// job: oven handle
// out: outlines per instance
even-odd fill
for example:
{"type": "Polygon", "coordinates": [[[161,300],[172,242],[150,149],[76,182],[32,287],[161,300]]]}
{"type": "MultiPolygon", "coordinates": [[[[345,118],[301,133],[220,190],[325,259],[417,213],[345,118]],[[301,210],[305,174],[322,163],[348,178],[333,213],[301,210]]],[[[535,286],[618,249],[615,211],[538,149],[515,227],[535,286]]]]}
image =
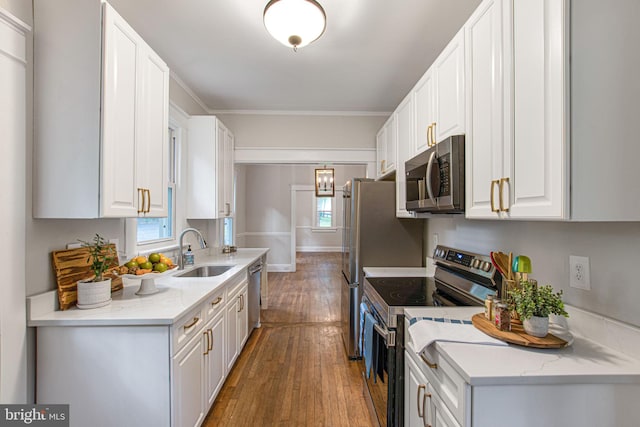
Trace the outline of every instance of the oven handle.
{"type": "Polygon", "coordinates": [[[387,348],[395,347],[396,344],[395,339],[395,333],[396,332],[387,330],[379,325],[380,324],[374,324],[374,328],[383,338],[385,342],[387,348]]]}

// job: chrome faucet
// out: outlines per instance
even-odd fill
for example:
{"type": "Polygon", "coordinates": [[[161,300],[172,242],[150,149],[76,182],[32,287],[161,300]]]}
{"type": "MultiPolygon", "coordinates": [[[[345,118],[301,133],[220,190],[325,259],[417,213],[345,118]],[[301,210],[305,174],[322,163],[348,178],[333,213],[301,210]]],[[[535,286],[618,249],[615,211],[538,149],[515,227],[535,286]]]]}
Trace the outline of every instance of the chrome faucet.
{"type": "Polygon", "coordinates": [[[198,239],[201,249],[205,249],[207,246],[206,242],[202,235],[200,231],[194,228],[186,228],[180,233],[179,238],[179,249],[178,266],[178,270],[183,270],[184,268],[183,238],[187,232],[193,232],[197,235],[198,239]]]}

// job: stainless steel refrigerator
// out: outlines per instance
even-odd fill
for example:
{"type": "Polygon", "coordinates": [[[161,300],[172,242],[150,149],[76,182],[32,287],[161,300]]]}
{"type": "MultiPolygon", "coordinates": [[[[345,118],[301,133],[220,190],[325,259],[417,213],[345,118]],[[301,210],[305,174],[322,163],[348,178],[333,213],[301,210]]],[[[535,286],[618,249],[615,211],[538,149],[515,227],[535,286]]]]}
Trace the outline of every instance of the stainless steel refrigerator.
{"type": "Polygon", "coordinates": [[[395,183],[388,181],[378,181],[362,178],[354,178],[346,183],[343,194],[344,201],[343,224],[342,270],[344,279],[341,288],[341,319],[343,339],[348,356],[353,359],[360,357],[359,342],[361,330],[359,309],[362,296],[363,278],[363,267],[388,267],[399,266],[410,267],[423,266],[423,220],[415,219],[396,219],[395,190],[395,183]]]}

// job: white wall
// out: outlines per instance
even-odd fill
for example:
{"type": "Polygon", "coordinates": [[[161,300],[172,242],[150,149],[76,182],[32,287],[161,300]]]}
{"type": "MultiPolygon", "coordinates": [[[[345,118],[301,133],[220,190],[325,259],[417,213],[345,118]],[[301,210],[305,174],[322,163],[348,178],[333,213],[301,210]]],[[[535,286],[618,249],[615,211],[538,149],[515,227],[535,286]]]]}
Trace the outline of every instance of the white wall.
{"type": "Polygon", "coordinates": [[[437,234],[440,244],[486,254],[492,251],[512,252],[516,255],[523,254],[532,258],[533,276],[542,284],[550,284],[556,289],[563,290],[565,301],[571,305],[604,315],[640,327],[640,311],[637,306],[640,301],[640,287],[635,269],[640,251],[640,222],[593,223],[490,221],[466,220],[460,217],[428,219],[424,243],[429,254],[433,253],[433,233],[437,234]],[[590,258],[591,279],[591,291],[569,288],[569,255],[585,256],[590,258]]]}
{"type": "Polygon", "coordinates": [[[264,147],[315,148],[321,147],[330,148],[375,148],[375,136],[389,115],[350,115],[346,116],[312,115],[246,114],[216,114],[234,133],[236,147],[264,147]]]}
{"type": "MultiPolygon", "coordinates": [[[[248,247],[269,247],[269,268],[285,270],[296,262],[292,259],[291,240],[292,221],[291,216],[291,186],[304,186],[310,188],[314,185],[314,165],[291,165],[243,165],[238,167],[238,190],[236,226],[238,245],[248,247]]],[[[312,200],[315,195],[314,191],[305,188],[296,192],[296,216],[293,224],[296,228],[296,245],[303,249],[320,251],[331,250],[341,246],[341,219],[337,224],[337,228],[332,232],[315,233],[311,232],[312,200]]],[[[333,165],[335,172],[335,181],[340,186],[350,178],[364,175],[365,165],[333,165]]],[[[341,191],[337,191],[334,199],[337,203],[336,218],[341,218],[341,191]]]]}

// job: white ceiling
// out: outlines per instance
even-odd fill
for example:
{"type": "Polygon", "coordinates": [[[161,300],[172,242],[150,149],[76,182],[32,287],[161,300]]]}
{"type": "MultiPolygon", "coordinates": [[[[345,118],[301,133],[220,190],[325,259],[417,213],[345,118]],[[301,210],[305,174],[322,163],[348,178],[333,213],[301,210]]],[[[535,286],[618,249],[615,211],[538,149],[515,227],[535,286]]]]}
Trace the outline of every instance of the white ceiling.
{"type": "Polygon", "coordinates": [[[174,73],[213,111],[253,110],[300,111],[390,112],[395,108],[477,6],[481,0],[319,0],[327,14],[327,29],[321,38],[295,53],[270,37],[263,26],[262,15],[266,0],[108,0],[168,64],[174,73]]]}

